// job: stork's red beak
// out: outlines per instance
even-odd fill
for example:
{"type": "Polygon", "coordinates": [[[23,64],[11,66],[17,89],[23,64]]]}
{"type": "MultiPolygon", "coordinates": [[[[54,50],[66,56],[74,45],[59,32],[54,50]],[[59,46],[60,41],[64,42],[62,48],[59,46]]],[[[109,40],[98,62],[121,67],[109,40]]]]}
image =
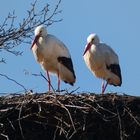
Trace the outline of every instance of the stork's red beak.
{"type": "Polygon", "coordinates": [[[31,50],[32,48],[38,40],[40,36],[41,35],[36,35],[32,43],[31,50]]]}
{"type": "Polygon", "coordinates": [[[87,47],[86,47],[84,52],[83,55],[83,57],[90,48],[91,46],[91,43],[88,43],[87,47]]]}

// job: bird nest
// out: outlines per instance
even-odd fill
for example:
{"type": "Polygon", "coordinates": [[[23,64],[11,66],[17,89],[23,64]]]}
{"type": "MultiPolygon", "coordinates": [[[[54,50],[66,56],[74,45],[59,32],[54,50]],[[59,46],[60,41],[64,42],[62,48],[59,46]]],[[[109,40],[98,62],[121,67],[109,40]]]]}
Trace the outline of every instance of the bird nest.
{"type": "Polygon", "coordinates": [[[135,140],[139,139],[140,133],[140,98],[131,96],[114,94],[98,95],[92,93],[70,94],[69,93],[63,94],[46,93],[38,94],[31,94],[30,93],[23,95],[12,95],[0,97],[0,140],[63,140],[94,140],[92,139],[101,140],[135,140]]]}

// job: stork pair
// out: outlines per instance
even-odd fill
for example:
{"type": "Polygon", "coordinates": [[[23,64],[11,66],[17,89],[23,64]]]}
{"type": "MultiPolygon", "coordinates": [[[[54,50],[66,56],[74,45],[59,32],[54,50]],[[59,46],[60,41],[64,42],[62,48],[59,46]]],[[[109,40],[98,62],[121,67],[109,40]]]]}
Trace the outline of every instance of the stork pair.
{"type": "MultiPolygon", "coordinates": [[[[55,36],[48,34],[46,29],[42,24],[35,29],[35,37],[32,44],[31,48],[33,52],[34,56],[36,60],[46,72],[48,80],[48,86],[49,92],[51,89],[51,82],[49,72],[57,74],[58,80],[58,91],[60,91],[60,79],[64,81],[66,83],[70,83],[68,84],[73,85],[76,79],[76,78],[70,54],[65,44],[55,37],[55,36]]],[[[100,92],[104,93],[106,88],[108,84],[116,86],[121,86],[122,81],[121,74],[118,57],[116,53],[107,45],[103,43],[100,43],[98,36],[95,34],[90,34],[87,39],[87,42],[84,53],[83,52],[83,57],[87,66],[91,71],[96,76],[102,79],[103,79],[102,86],[102,91],[100,92]],[[104,85],[104,80],[106,81],[106,85],[104,85]]]]}

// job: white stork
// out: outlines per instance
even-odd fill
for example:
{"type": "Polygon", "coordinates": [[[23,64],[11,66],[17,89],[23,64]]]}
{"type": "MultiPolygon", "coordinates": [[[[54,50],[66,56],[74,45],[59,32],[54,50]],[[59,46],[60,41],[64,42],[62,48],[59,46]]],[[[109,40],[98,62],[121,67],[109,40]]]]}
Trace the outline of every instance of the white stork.
{"type": "Polygon", "coordinates": [[[51,82],[49,74],[49,72],[57,74],[58,80],[58,91],[60,91],[60,79],[64,81],[66,83],[70,83],[68,84],[73,85],[76,79],[75,73],[73,67],[73,65],[70,54],[63,42],[62,42],[54,36],[49,34],[47,34],[47,30],[46,29],[42,24],[35,29],[35,38],[32,44],[31,48],[33,52],[34,56],[36,60],[46,72],[48,79],[48,86],[49,92],[51,87],[51,82]]]}
{"type": "Polygon", "coordinates": [[[121,71],[119,64],[119,60],[117,55],[113,50],[113,49],[109,47],[109,46],[104,43],[100,43],[99,37],[95,34],[90,34],[87,39],[87,43],[85,47],[85,52],[84,50],[83,57],[85,62],[87,66],[90,70],[95,76],[100,78],[103,79],[102,86],[101,85],[102,90],[102,94],[104,93],[106,88],[108,84],[116,86],[121,86],[122,82],[121,71]],[[106,85],[104,85],[104,80],[106,81],[106,85]]]}

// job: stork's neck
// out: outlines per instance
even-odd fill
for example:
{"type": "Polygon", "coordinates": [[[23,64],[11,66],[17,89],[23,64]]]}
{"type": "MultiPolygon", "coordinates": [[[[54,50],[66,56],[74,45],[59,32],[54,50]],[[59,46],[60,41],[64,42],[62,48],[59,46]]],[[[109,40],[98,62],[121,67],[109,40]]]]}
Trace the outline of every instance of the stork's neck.
{"type": "Polygon", "coordinates": [[[45,43],[46,39],[46,36],[41,37],[43,36],[41,36],[38,41],[37,43],[38,43],[40,47],[41,47],[45,46],[46,42],[45,43]]]}
{"type": "Polygon", "coordinates": [[[98,40],[94,40],[93,45],[98,46],[99,45],[99,41],[98,40]]]}
{"type": "Polygon", "coordinates": [[[96,44],[92,44],[90,50],[91,54],[92,53],[96,50],[98,49],[96,48],[98,48],[96,44]]]}

